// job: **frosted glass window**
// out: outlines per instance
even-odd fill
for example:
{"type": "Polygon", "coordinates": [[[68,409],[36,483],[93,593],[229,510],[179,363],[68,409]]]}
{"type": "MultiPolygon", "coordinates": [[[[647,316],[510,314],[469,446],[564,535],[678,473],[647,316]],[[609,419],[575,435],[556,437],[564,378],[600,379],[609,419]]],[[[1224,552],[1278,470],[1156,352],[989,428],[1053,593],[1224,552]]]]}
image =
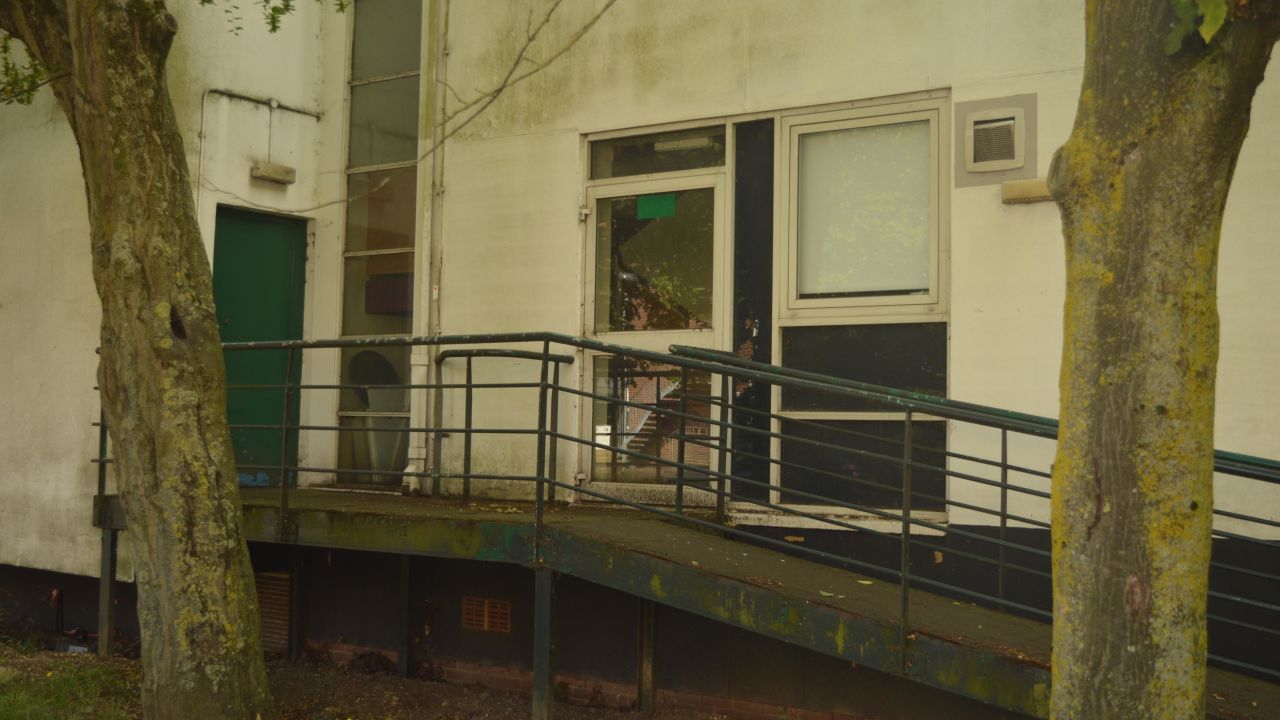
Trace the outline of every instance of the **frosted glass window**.
{"type": "Polygon", "coordinates": [[[925,293],[929,291],[932,235],[931,164],[931,130],[929,121],[910,122],[805,133],[799,137],[796,265],[796,282],[799,298],[812,298],[925,293]]]}
{"type": "Polygon", "coordinates": [[[359,0],[355,4],[352,61],[352,81],[418,70],[419,65],[422,0],[359,0]]]}

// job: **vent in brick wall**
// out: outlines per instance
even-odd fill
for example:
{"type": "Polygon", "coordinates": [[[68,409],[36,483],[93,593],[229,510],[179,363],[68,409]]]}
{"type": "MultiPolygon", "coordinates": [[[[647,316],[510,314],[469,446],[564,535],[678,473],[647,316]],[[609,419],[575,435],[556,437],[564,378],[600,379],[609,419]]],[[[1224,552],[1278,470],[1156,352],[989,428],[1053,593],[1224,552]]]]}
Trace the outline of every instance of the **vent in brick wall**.
{"type": "Polygon", "coordinates": [[[507,634],[511,633],[511,602],[502,600],[473,596],[464,596],[463,601],[462,625],[465,629],[507,634]]]}
{"type": "Polygon", "coordinates": [[[290,577],[288,572],[258,572],[255,576],[260,611],[261,637],[264,652],[283,654],[288,653],[290,613],[290,577]]]}

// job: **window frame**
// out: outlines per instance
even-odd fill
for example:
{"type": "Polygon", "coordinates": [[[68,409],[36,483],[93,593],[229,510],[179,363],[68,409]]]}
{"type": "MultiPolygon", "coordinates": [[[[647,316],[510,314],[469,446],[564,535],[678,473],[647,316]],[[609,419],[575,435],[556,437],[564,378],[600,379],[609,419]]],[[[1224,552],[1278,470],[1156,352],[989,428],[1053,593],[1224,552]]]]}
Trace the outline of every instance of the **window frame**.
{"type": "Polygon", "coordinates": [[[727,324],[731,322],[731,308],[726,308],[732,297],[726,285],[730,279],[726,266],[727,258],[725,218],[727,206],[725,173],[723,166],[704,170],[627,177],[628,182],[618,182],[613,179],[588,183],[585,199],[586,216],[584,234],[584,303],[583,326],[584,336],[615,344],[662,352],[674,343],[718,349],[725,343],[727,324]],[[596,229],[598,201],[614,198],[668,192],[677,192],[696,189],[711,189],[714,194],[714,219],[712,243],[712,328],[706,329],[597,331],[595,327],[597,304],[597,236],[596,229]]]}
{"type": "MultiPolygon", "coordinates": [[[[582,334],[610,343],[663,352],[673,343],[732,350],[734,201],[736,125],[760,119],[774,119],[774,182],[772,363],[782,365],[782,330],[787,327],[895,323],[943,323],[947,326],[948,392],[950,385],[950,234],[951,90],[936,89],[814,106],[769,110],[639,127],[584,132],[580,143],[583,198],[584,249],[580,283],[583,293],[582,334]],[[907,122],[926,119],[930,124],[930,191],[932,210],[929,289],[927,293],[801,299],[795,291],[795,196],[798,180],[798,137],[806,133],[907,122]],[[674,186],[663,183],[696,182],[708,176],[718,176],[716,200],[717,224],[712,330],[595,332],[596,201],[601,198],[699,187],[695,184],[674,186]],[[709,126],[725,124],[725,164],[702,169],[591,179],[591,142],[709,126]]],[[[779,433],[783,419],[905,421],[905,413],[841,411],[782,411],[780,387],[771,388],[772,433],[779,433]]],[[[751,525],[831,529],[823,521],[767,511],[750,501],[730,501],[727,508],[736,521],[751,525]]],[[[856,525],[896,532],[901,522],[838,507],[787,503],[787,507],[819,517],[837,517],[856,525]]],[[[673,487],[623,482],[609,484],[630,491],[645,502],[660,502],[674,495],[673,487]]],[[[768,502],[780,506],[782,497],[779,464],[770,462],[768,502]]],[[[591,478],[592,448],[584,449],[578,460],[586,485],[610,482],[591,478]]],[[[912,517],[945,525],[949,513],[945,510],[913,510],[912,517]]],[[[712,504],[715,496],[686,487],[685,505],[712,504]]],[[[584,352],[583,386],[594,388],[592,364],[597,352],[584,352]]],[[[581,403],[580,424],[589,433],[593,433],[591,400],[581,403]]],[[[915,413],[912,422],[945,423],[948,438],[952,429],[946,419],[915,413]]],[[[780,458],[781,442],[775,435],[770,441],[770,457],[780,458]]],[[[941,531],[912,526],[911,534],[937,534],[941,531]]],[[[712,395],[719,396],[719,383],[713,382],[712,395]]],[[[948,478],[943,496],[950,496],[948,478]]],[[[712,418],[717,421],[720,413],[713,408],[712,418]]]]}
{"type": "MultiPolygon", "coordinates": [[[[580,284],[583,294],[581,326],[583,336],[618,345],[665,353],[673,343],[723,350],[732,342],[732,280],[730,239],[732,235],[731,201],[734,147],[730,120],[720,117],[634,128],[587,133],[582,136],[580,169],[584,192],[581,210],[583,229],[583,261],[580,284]],[[595,326],[596,311],[597,203],[601,199],[711,187],[714,193],[714,214],[712,260],[712,327],[707,329],[616,331],[596,331],[595,326]],[[591,179],[591,143],[603,140],[709,127],[723,125],[725,129],[725,155],[723,164],[703,168],[591,179]]],[[[605,484],[616,491],[626,492],[647,502],[673,503],[676,489],[670,485],[617,481],[592,477],[594,447],[584,447],[579,451],[578,464],[587,485],[605,484]]],[[[582,383],[585,388],[595,388],[594,359],[608,354],[585,351],[583,355],[582,383]]],[[[580,426],[594,438],[593,399],[584,399],[580,406],[580,426]]],[[[684,502],[689,505],[713,505],[715,496],[687,486],[684,502]]],[[[713,423],[719,420],[720,410],[713,406],[710,418],[713,423]]],[[[719,397],[719,384],[712,382],[712,397],[719,397]]]]}
{"type": "MultiPolygon", "coordinates": [[[[345,50],[341,155],[343,164],[341,225],[336,272],[335,322],[337,329],[336,336],[345,339],[377,337],[412,337],[420,315],[419,301],[423,279],[421,250],[423,189],[422,185],[423,119],[427,94],[423,88],[427,29],[430,17],[427,6],[423,4],[420,30],[419,63],[417,68],[358,79],[353,78],[356,14],[354,10],[347,14],[345,50]],[[355,166],[350,164],[351,127],[355,88],[412,77],[418,78],[416,102],[417,116],[414,124],[419,136],[411,157],[401,160],[355,166]],[[344,332],[347,263],[350,259],[397,254],[409,256],[413,275],[409,332],[377,335],[344,332]],[[408,247],[372,250],[349,250],[347,246],[348,216],[350,209],[350,181],[353,176],[396,170],[414,173],[414,223],[411,232],[412,242],[408,247]]],[[[334,392],[333,411],[338,423],[376,420],[380,419],[403,423],[407,428],[413,426],[414,391],[406,389],[405,409],[401,411],[381,410],[343,410],[340,390],[334,392]]],[[[360,471],[335,474],[332,479],[340,484],[352,484],[351,477],[359,477],[360,471]]],[[[414,434],[406,429],[403,434],[408,462],[412,462],[412,446],[414,434]]],[[[337,351],[334,369],[340,384],[344,373],[342,351],[337,351]]],[[[410,348],[403,384],[413,383],[413,359],[410,348]]],[[[342,442],[335,432],[332,448],[335,467],[342,452],[342,442]]],[[[374,486],[392,484],[374,482],[374,486]]]]}
{"type": "Polygon", "coordinates": [[[944,96],[923,99],[817,112],[790,112],[780,116],[775,157],[775,315],[779,321],[814,318],[845,319],[887,315],[914,316],[945,315],[948,309],[949,287],[949,201],[943,164],[949,156],[949,99],[944,96]],[[798,288],[798,252],[797,213],[799,186],[799,140],[804,135],[849,129],[889,125],[926,120],[930,126],[930,186],[931,208],[929,287],[926,293],[845,296],[801,298],[798,288]]]}

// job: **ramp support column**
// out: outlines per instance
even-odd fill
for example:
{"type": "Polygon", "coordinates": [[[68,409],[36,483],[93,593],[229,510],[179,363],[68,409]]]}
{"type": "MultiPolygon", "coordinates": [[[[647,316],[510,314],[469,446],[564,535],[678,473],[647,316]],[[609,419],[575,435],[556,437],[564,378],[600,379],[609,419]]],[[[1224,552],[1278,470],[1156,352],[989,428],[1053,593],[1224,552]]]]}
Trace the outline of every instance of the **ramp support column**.
{"type": "Polygon", "coordinates": [[[542,565],[535,569],[535,584],[533,670],[533,697],[532,720],[550,720],[552,714],[553,698],[551,685],[552,679],[552,613],[554,590],[554,572],[542,565]]]}

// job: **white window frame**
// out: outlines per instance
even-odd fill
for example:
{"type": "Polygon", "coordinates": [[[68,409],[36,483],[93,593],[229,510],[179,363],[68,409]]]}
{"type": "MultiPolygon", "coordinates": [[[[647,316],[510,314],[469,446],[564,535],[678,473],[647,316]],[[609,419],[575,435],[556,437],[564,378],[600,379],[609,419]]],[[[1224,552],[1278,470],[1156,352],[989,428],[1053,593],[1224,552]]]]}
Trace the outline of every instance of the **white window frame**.
{"type": "MultiPolygon", "coordinates": [[[[732,288],[731,255],[727,244],[732,232],[729,195],[732,191],[733,155],[732,126],[723,117],[703,120],[588,134],[582,140],[583,173],[585,192],[583,203],[583,335],[603,342],[666,354],[670,345],[677,344],[724,350],[732,340],[732,288]],[[708,329],[672,330],[600,331],[595,330],[596,305],[597,207],[598,200],[625,196],[679,191],[711,187],[715,195],[712,258],[712,327],[708,329]],[[725,129],[725,161],[722,165],[686,170],[591,179],[591,142],[681,130],[712,127],[721,124],[725,129]]],[[[616,492],[650,503],[673,503],[675,494],[674,487],[658,484],[614,482],[592,479],[594,447],[583,447],[578,460],[587,483],[604,485],[616,492]]],[[[593,400],[585,397],[581,403],[580,424],[584,432],[594,438],[593,400]]],[[[694,487],[686,487],[684,500],[687,505],[713,505],[715,496],[694,487]]],[[[584,388],[594,388],[594,359],[602,353],[584,352],[582,380],[584,388]]],[[[718,407],[713,407],[711,421],[718,421],[720,414],[718,407]]],[[[718,398],[719,384],[712,382],[712,395],[718,398]]]]}
{"type": "MultiPolygon", "coordinates": [[[[424,2],[418,68],[361,79],[353,79],[355,11],[348,13],[345,22],[346,43],[344,60],[343,118],[341,150],[344,169],[341,182],[343,199],[338,247],[339,254],[334,285],[336,292],[335,336],[345,340],[384,336],[344,332],[347,259],[380,255],[410,254],[413,277],[410,331],[403,333],[388,333],[388,337],[412,337],[423,313],[420,304],[423,276],[421,264],[425,254],[422,248],[422,205],[424,201],[422,162],[423,147],[429,142],[422,135],[422,123],[427,95],[423,70],[425,66],[430,12],[424,2]],[[351,122],[354,88],[409,77],[418,77],[418,116],[415,125],[420,130],[414,157],[404,160],[358,166],[350,166],[351,122]],[[383,250],[347,251],[347,216],[350,208],[349,181],[352,176],[415,167],[415,217],[411,247],[383,250]]],[[[339,426],[345,419],[376,418],[403,420],[407,427],[415,426],[413,418],[418,391],[406,390],[409,408],[400,411],[341,410],[341,390],[334,390],[332,410],[339,426]]],[[[330,451],[336,468],[341,450],[340,433],[329,433],[332,437],[330,451]]],[[[408,348],[409,359],[403,384],[413,383],[413,348],[408,348]]],[[[336,382],[342,382],[342,350],[335,350],[336,382]]],[[[405,436],[410,463],[416,433],[406,431],[405,436]]],[[[328,480],[337,481],[338,473],[333,473],[328,480]]]]}
{"type": "MultiPolygon", "coordinates": [[[[773,363],[782,364],[782,328],[798,326],[892,323],[949,322],[950,223],[949,166],[951,155],[950,91],[932,90],[896,96],[762,112],[584,134],[581,145],[584,193],[583,334],[609,343],[662,352],[675,343],[725,350],[732,350],[733,286],[732,259],[735,128],[738,123],[764,119],[774,119],[774,204],[773,363]],[[805,133],[913,121],[928,120],[931,134],[930,158],[932,211],[929,293],[925,294],[800,299],[795,291],[795,194],[797,190],[798,138],[805,133]],[[602,198],[703,187],[709,177],[717,177],[714,265],[713,330],[595,332],[595,202],[602,198]],[[591,178],[590,143],[602,140],[711,126],[725,124],[725,165],[711,168],[595,179],[591,178]]],[[[752,502],[728,502],[732,519],[746,524],[835,529],[821,521],[764,510],[752,502]]],[[[790,508],[822,517],[835,517],[851,524],[893,532],[900,529],[901,522],[833,506],[786,504],[790,508]]],[[[781,411],[780,387],[773,387],[771,406],[777,415],[814,420],[906,420],[903,413],[781,411]]],[[[661,502],[675,491],[670,486],[603,482],[613,491],[627,491],[639,502],[661,502]]],[[[780,466],[771,462],[769,502],[781,505],[780,466]]],[[[686,487],[685,505],[713,504],[715,495],[686,487]]],[[[592,369],[595,353],[585,352],[581,379],[585,388],[594,387],[592,369]]],[[[580,416],[582,430],[593,437],[591,400],[583,399],[580,416]]],[[[945,511],[913,511],[912,518],[945,524],[949,514],[945,511]]],[[[591,484],[592,449],[587,447],[578,458],[583,477],[591,484]]],[[[941,418],[915,414],[914,423],[947,422],[941,418]]],[[[780,440],[771,439],[771,457],[780,457],[780,440]]],[[[937,534],[932,529],[912,527],[912,534],[937,534]]],[[[770,430],[780,432],[781,419],[773,419],[770,430]]],[[[713,395],[719,394],[719,383],[712,382],[713,395]]]]}
{"type": "MultiPolygon", "coordinates": [[[[789,327],[941,322],[949,324],[949,175],[944,168],[950,157],[950,98],[946,92],[929,92],[923,97],[900,101],[888,100],[827,111],[795,111],[782,114],[778,120],[775,150],[775,186],[773,363],[784,367],[782,332],[789,327]],[[799,298],[796,276],[799,140],[804,134],[917,121],[930,122],[930,190],[932,213],[929,281],[928,293],[820,298],[799,298]]],[[[852,524],[891,532],[900,530],[900,521],[838,507],[801,503],[782,503],[781,466],[771,462],[769,502],[814,515],[839,518],[852,524]]],[[[771,432],[780,434],[783,419],[850,421],[905,421],[906,413],[853,411],[787,411],[782,408],[780,387],[772,387],[771,406],[776,417],[770,423],[771,432]]],[[[771,524],[753,503],[733,503],[734,516],[744,522],[771,524]]],[[[912,511],[913,518],[939,523],[947,522],[948,511],[942,510],[912,511]]],[[[776,514],[771,522],[789,526],[822,526],[819,521],[804,522],[776,514]]],[[[775,436],[770,443],[770,457],[781,458],[781,440],[775,436]]],[[[947,422],[941,418],[915,414],[912,423],[947,422]]],[[[950,382],[950,344],[948,340],[948,386],[950,382]]],[[[912,527],[912,534],[927,532],[926,528],[912,527]]],[[[901,508],[885,507],[890,513],[901,508]]],[[[944,433],[950,435],[949,423],[944,433]]]]}
{"type": "Polygon", "coordinates": [[[590,213],[585,224],[586,290],[584,321],[584,334],[602,341],[642,349],[663,352],[673,343],[720,349],[726,336],[726,324],[731,322],[731,307],[725,308],[731,297],[725,286],[728,280],[725,233],[726,185],[723,169],[718,167],[715,172],[672,173],[675,177],[657,179],[652,176],[626,183],[609,183],[587,188],[586,205],[590,213]],[[595,330],[596,304],[596,263],[597,259],[596,210],[599,201],[619,197],[691,190],[712,189],[714,193],[714,219],[712,246],[712,327],[708,329],[601,331],[595,330]]]}
{"type": "Polygon", "coordinates": [[[775,177],[786,181],[775,183],[775,295],[780,299],[775,315],[780,320],[821,317],[834,319],[886,315],[943,315],[948,309],[949,228],[948,175],[942,171],[942,165],[949,156],[949,105],[946,96],[925,99],[823,112],[785,114],[780,118],[775,163],[775,177]],[[801,298],[798,290],[796,257],[798,242],[797,225],[799,142],[803,135],[855,128],[897,124],[927,120],[930,126],[930,185],[931,209],[929,287],[927,293],[816,298],[801,298]]]}

